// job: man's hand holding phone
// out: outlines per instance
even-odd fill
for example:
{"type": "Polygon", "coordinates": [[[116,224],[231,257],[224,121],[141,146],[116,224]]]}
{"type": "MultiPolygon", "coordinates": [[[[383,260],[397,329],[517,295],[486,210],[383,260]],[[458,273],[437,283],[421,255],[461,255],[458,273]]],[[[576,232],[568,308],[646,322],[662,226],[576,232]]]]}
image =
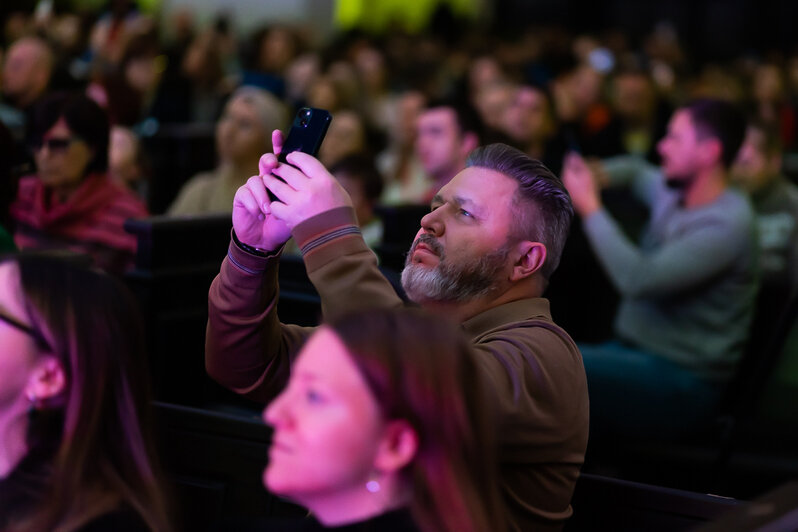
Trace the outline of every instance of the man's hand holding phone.
{"type": "Polygon", "coordinates": [[[338,207],[352,205],[350,197],[339,183],[316,158],[300,151],[294,151],[286,155],[287,164],[277,162],[285,141],[280,131],[274,131],[272,137],[274,152],[262,155],[259,164],[259,175],[251,177],[236,193],[233,208],[233,227],[238,238],[242,243],[264,251],[274,251],[290,238],[293,227],[316,215],[338,207]],[[270,197],[269,191],[277,198],[270,197]]]}
{"type": "Polygon", "coordinates": [[[300,223],[324,212],[343,206],[352,206],[351,198],[340,184],[314,156],[298,151],[287,154],[287,164],[281,164],[272,170],[270,174],[264,174],[263,183],[281,200],[270,203],[271,215],[284,222],[291,230],[300,223]]]}
{"type": "Polygon", "coordinates": [[[277,249],[291,237],[291,229],[284,222],[272,214],[271,206],[272,202],[264,183],[264,176],[271,176],[271,171],[279,165],[277,158],[282,148],[283,142],[282,133],[278,129],[271,134],[275,153],[267,153],[262,156],[259,163],[259,175],[250,177],[246,184],[239,188],[234,199],[232,218],[234,231],[240,242],[263,251],[273,251],[277,249]]]}

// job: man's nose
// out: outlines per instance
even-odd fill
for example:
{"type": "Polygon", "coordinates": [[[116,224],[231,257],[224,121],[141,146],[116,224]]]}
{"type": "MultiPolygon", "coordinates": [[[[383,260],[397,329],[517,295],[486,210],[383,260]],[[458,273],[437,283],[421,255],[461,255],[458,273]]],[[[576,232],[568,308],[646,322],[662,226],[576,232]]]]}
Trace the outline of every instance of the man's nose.
{"type": "Polygon", "coordinates": [[[421,227],[424,232],[432,234],[436,236],[440,236],[443,234],[445,226],[441,218],[440,213],[436,210],[425,215],[421,220],[421,227]]]}

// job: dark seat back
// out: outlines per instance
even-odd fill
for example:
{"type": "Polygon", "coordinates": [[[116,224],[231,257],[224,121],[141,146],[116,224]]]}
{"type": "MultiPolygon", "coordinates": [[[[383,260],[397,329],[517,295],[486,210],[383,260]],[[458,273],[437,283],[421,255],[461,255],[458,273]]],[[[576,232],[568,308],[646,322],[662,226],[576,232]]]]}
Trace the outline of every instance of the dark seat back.
{"type": "Polygon", "coordinates": [[[578,480],[572,502],[574,513],[564,528],[565,532],[602,531],[611,530],[615,532],[637,531],[656,532],[676,532],[690,529],[719,517],[739,505],[738,500],[611,478],[598,475],[582,474],[578,480]]]}
{"type": "Polygon", "coordinates": [[[256,407],[221,410],[208,410],[161,402],[156,402],[155,407],[157,435],[157,447],[173,491],[180,530],[200,531],[225,529],[224,524],[229,521],[246,521],[275,516],[302,515],[306,512],[268,493],[262,483],[261,476],[267,462],[271,431],[260,419],[260,409],[256,407]]]}

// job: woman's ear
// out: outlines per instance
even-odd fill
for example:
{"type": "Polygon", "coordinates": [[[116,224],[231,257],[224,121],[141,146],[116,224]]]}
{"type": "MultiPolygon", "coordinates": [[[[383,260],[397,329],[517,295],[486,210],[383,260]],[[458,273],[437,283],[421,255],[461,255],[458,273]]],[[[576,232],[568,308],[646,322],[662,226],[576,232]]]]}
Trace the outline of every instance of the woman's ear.
{"type": "Polygon", "coordinates": [[[516,245],[516,251],[518,254],[518,258],[513,266],[510,276],[510,281],[519,281],[530,276],[540,269],[545,262],[547,252],[544,244],[539,242],[523,241],[516,245]]]}
{"type": "Polygon", "coordinates": [[[410,463],[415,457],[418,450],[418,435],[407,420],[391,420],[386,425],[375,459],[374,467],[378,471],[386,473],[396,473],[410,463]]]}
{"type": "Polygon", "coordinates": [[[59,396],[66,390],[67,382],[66,374],[62,364],[56,357],[48,356],[37,362],[30,376],[25,391],[27,397],[36,404],[45,403],[59,396]]]}

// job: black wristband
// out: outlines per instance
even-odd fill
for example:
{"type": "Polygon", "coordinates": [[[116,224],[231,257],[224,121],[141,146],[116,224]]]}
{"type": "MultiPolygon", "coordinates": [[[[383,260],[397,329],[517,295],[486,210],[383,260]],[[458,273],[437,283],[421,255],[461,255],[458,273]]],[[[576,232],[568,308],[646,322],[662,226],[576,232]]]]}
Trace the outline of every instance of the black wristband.
{"type": "Polygon", "coordinates": [[[235,244],[237,246],[244,251],[255,256],[260,257],[266,258],[271,255],[267,252],[248,245],[240,241],[236,234],[234,230],[232,232],[232,237],[235,244]]]}

